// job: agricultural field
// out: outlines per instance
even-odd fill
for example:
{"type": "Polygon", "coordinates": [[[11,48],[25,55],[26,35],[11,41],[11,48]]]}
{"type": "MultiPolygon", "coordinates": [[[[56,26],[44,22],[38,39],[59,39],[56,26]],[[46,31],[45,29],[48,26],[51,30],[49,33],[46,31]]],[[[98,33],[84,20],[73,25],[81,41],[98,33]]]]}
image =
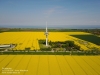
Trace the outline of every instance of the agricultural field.
{"type": "Polygon", "coordinates": [[[60,55],[0,55],[0,75],[100,75],[100,56],[74,56],[64,55],[66,56],[60,55]]]}
{"type": "Polygon", "coordinates": [[[91,42],[95,44],[100,45],[100,37],[98,37],[94,35],[71,35],[71,36],[84,40],[91,42]]]}
{"type": "MultiPolygon", "coordinates": [[[[17,46],[11,50],[24,50],[28,48],[31,50],[40,50],[39,43],[38,41],[41,40],[45,40],[46,36],[45,38],[45,33],[43,32],[4,32],[0,33],[0,40],[1,38],[0,43],[1,45],[6,44],[14,44],[17,46]]],[[[83,35],[87,36],[91,36],[92,39],[92,37],[90,33],[80,32],[49,32],[48,39],[48,41],[54,41],[52,42],[59,41],[64,41],[71,40],[75,42],[75,45],[76,43],[79,47],[80,45],[81,50],[87,50],[96,49],[100,49],[100,46],[99,46],[94,43],[88,41],[84,39],[75,37],[71,35],[76,35],[74,36],[81,35],[79,36],[83,35]]],[[[98,38],[99,40],[99,37],[98,38]]]]}

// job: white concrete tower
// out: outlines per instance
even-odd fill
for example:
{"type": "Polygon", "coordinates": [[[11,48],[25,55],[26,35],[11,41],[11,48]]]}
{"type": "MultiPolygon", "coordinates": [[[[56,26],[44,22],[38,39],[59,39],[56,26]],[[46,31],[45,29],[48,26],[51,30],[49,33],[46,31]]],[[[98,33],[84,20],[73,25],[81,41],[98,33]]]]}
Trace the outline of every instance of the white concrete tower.
{"type": "Polygon", "coordinates": [[[46,33],[45,31],[46,38],[46,46],[48,46],[48,34],[47,25],[47,21],[46,24],[46,33]]]}

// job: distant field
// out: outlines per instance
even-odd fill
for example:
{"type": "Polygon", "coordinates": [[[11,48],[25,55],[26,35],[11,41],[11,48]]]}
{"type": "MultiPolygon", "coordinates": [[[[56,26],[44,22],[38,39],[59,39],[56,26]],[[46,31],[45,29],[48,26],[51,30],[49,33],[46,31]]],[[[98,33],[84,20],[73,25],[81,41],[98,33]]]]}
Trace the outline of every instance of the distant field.
{"type": "Polygon", "coordinates": [[[71,35],[71,36],[84,40],[91,42],[95,44],[100,45],[100,37],[98,37],[94,35],[71,35]]]}
{"type": "Polygon", "coordinates": [[[55,55],[0,55],[0,75],[100,75],[100,56],[71,56],[55,55]],[[10,69],[7,70],[7,68],[8,68],[10,69]],[[6,69],[6,72],[5,70],[6,69]]]}
{"type": "MultiPolygon", "coordinates": [[[[46,38],[45,34],[43,33],[45,32],[4,32],[0,33],[0,40],[1,38],[0,42],[1,46],[3,44],[16,44],[16,47],[11,50],[27,50],[25,49],[34,50],[40,50],[39,43],[38,41],[41,40],[45,40],[46,38]]],[[[59,41],[64,41],[71,40],[75,42],[75,44],[79,45],[81,48],[81,50],[87,50],[92,49],[92,47],[94,48],[95,47],[99,49],[100,47],[96,45],[89,44],[85,46],[84,43],[85,42],[79,39],[81,39],[92,42],[97,44],[99,41],[100,43],[100,41],[99,37],[94,36],[89,33],[81,32],[49,32],[48,39],[48,41],[54,41],[52,42],[59,41]],[[74,37],[76,36],[77,38],[74,37]]]]}

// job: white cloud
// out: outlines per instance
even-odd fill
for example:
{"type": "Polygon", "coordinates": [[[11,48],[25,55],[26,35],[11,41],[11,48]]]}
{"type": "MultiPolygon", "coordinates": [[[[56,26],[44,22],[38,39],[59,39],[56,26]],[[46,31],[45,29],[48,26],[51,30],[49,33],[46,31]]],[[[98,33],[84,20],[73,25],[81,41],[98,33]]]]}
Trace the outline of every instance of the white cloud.
{"type": "Polygon", "coordinates": [[[47,10],[46,10],[44,14],[47,16],[45,17],[49,17],[51,14],[57,13],[61,13],[61,11],[58,12],[58,8],[59,10],[63,7],[59,6],[56,6],[56,7],[51,8],[47,10]]]}

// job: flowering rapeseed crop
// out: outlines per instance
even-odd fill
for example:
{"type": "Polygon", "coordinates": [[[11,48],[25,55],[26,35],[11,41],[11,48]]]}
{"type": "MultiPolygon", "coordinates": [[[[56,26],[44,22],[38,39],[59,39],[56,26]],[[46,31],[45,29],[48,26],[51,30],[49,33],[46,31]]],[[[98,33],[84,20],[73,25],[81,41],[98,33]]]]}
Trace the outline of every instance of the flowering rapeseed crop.
{"type": "Polygon", "coordinates": [[[0,55],[0,75],[100,75],[100,56],[72,56],[64,55],[66,56],[60,55],[0,55]]]}
{"type": "MultiPolygon", "coordinates": [[[[15,50],[25,50],[26,48],[30,48],[30,50],[39,50],[40,49],[38,41],[43,39],[44,41],[46,37],[45,36],[44,32],[3,32],[5,33],[0,33],[0,37],[1,41],[0,39],[0,44],[16,44],[16,47],[12,49],[15,50]]],[[[75,42],[75,44],[79,45],[80,46],[82,50],[88,50],[94,48],[94,47],[100,49],[100,47],[94,44],[87,41],[82,40],[74,37],[69,35],[84,35],[82,34],[86,35],[90,35],[90,33],[80,32],[49,32],[48,39],[48,41],[62,41],[71,40],[75,42]]]]}

